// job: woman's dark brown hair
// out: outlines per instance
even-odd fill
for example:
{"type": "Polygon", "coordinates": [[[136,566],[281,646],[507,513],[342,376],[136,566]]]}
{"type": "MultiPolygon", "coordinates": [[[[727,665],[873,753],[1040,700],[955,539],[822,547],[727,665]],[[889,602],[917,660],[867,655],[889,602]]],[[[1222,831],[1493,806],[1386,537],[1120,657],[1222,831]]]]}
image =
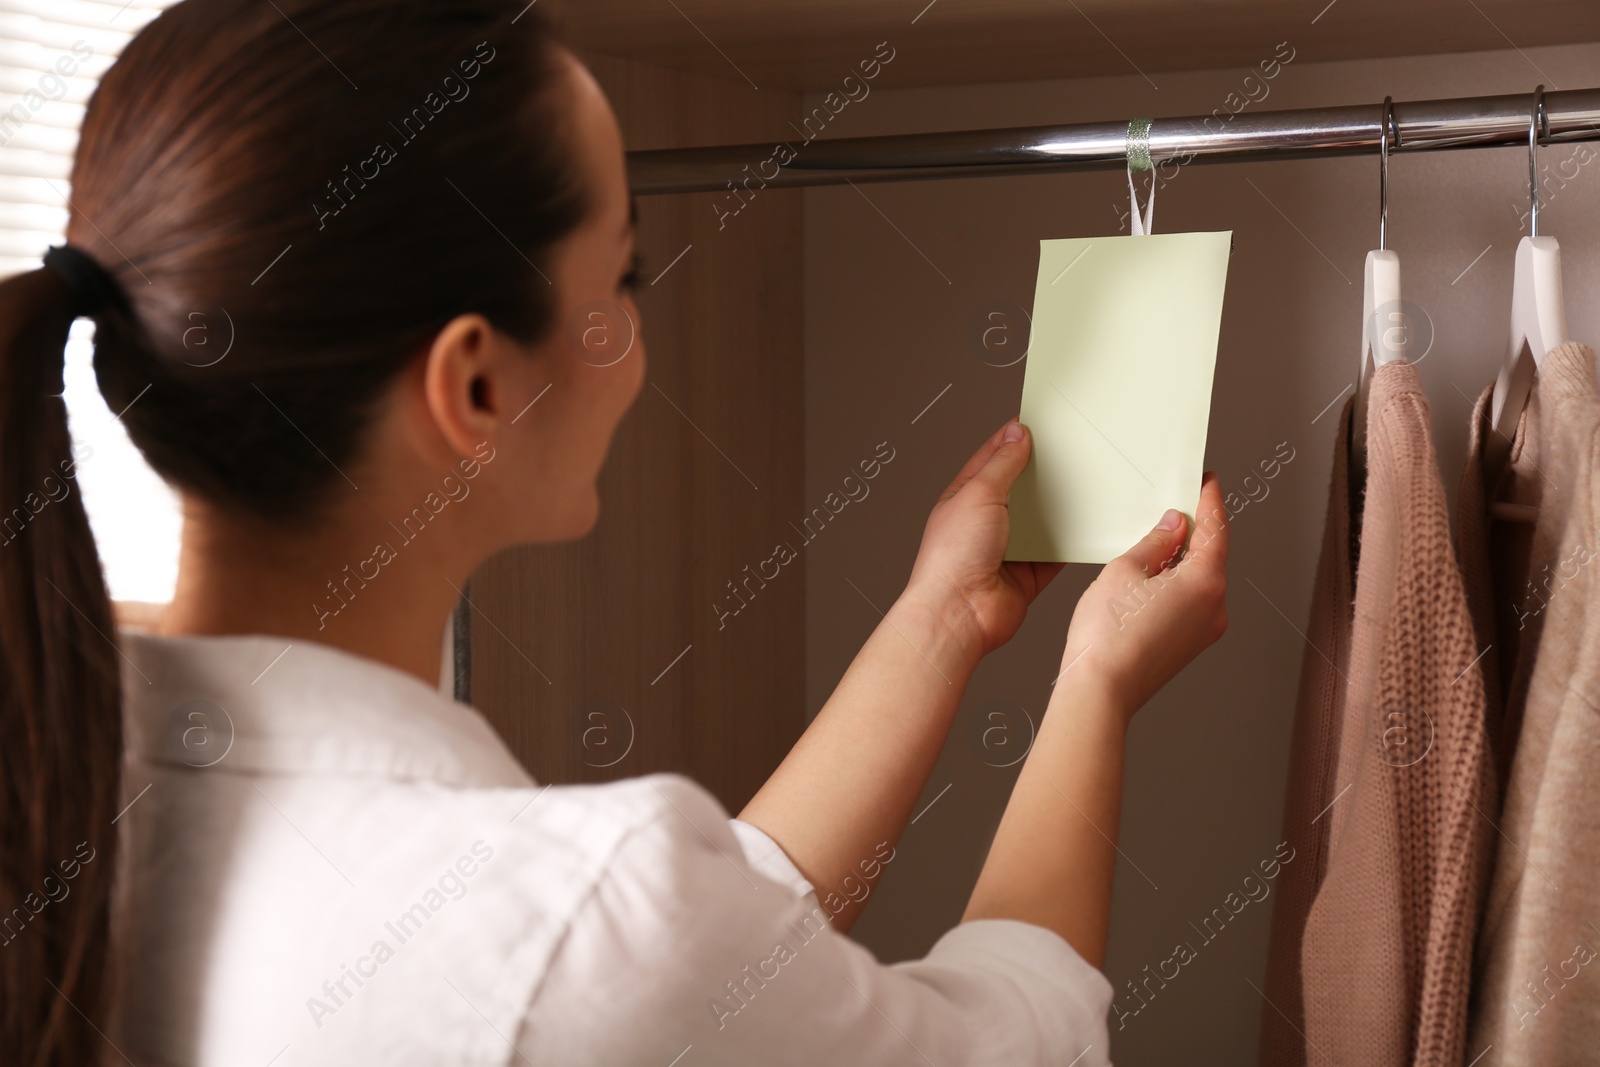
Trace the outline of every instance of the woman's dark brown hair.
{"type": "MultiPolygon", "coordinates": [[[[69,241],[112,273],[127,302],[96,314],[94,367],[102,394],[154,468],[177,489],[270,525],[310,523],[349,486],[340,472],[359,457],[372,412],[385,391],[450,318],[473,310],[527,344],[548,334],[556,307],[547,269],[553,246],[582,223],[590,207],[565,125],[566,75],[554,30],[538,11],[504,0],[183,0],[147,25],[108,72],[89,103],[72,173],[69,241]]],[[[14,1064],[83,1064],[102,1058],[111,996],[106,980],[117,817],[133,790],[124,790],[118,649],[110,603],[79,494],[67,491],[74,463],[59,381],[74,299],[57,273],[44,268],[0,281],[0,939],[0,1056],[14,1064]],[[82,848],[94,850],[59,902],[48,892],[82,848]]]]}

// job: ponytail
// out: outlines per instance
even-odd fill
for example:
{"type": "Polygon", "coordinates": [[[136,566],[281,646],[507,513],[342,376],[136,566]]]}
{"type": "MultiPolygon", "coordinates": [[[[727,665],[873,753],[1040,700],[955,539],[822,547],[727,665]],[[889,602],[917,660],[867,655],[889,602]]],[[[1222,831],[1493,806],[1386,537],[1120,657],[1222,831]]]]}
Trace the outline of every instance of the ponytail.
{"type": "MultiPolygon", "coordinates": [[[[75,490],[75,467],[62,388],[64,351],[77,300],[54,270],[40,269],[0,281],[0,762],[0,1044],[9,1063],[30,1066],[96,1063],[103,1055],[108,986],[106,979],[117,808],[122,764],[122,728],[118,655],[111,607],[82,500],[75,490]],[[70,877],[71,892],[55,896],[70,877]]],[[[100,316],[102,330],[118,314],[100,316]]]]}

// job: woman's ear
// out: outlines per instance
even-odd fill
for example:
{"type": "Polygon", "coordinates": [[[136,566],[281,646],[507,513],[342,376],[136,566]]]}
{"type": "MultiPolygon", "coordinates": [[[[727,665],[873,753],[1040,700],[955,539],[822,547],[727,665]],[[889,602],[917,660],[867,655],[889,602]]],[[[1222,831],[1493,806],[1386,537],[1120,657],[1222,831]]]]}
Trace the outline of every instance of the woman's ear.
{"type": "Polygon", "coordinates": [[[439,331],[424,357],[422,388],[425,405],[437,432],[454,454],[448,461],[471,454],[482,441],[494,439],[507,416],[501,405],[508,392],[502,379],[507,369],[505,361],[512,344],[479,313],[456,316],[439,331]]]}

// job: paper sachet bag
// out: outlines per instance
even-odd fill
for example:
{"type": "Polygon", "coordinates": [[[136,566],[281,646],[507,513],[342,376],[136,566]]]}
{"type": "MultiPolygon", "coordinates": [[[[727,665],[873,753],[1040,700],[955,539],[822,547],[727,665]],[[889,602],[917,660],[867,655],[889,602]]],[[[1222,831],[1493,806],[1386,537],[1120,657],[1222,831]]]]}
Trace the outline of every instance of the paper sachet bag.
{"type": "Polygon", "coordinates": [[[1020,414],[1033,436],[1032,456],[1009,497],[1011,531],[1007,560],[1105,563],[1128,550],[1152,528],[1169,506],[1187,514],[1193,526],[1200,488],[1231,235],[1231,231],[1042,240],[1020,414]]]}

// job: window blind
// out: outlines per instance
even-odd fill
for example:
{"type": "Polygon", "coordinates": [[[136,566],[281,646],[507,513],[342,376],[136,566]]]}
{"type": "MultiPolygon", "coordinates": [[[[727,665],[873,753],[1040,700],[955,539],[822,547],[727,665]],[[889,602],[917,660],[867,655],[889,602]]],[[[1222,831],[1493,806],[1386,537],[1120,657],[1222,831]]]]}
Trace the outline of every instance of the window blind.
{"type": "MultiPolygon", "coordinates": [[[[0,277],[37,268],[48,245],[62,242],[68,220],[69,174],[85,109],[94,87],[134,34],[174,0],[0,0],[0,277]]],[[[146,464],[100,396],[91,367],[92,324],[82,319],[73,328],[66,355],[65,393],[76,456],[81,456],[74,477],[94,530],[102,564],[114,600],[162,603],[170,599],[175,580],[180,520],[176,497],[146,464]]]]}
{"type": "Polygon", "coordinates": [[[96,83],[134,34],[173,0],[0,0],[0,275],[36,268],[46,247],[61,240],[67,221],[68,175],[87,101],[96,83]]]}

